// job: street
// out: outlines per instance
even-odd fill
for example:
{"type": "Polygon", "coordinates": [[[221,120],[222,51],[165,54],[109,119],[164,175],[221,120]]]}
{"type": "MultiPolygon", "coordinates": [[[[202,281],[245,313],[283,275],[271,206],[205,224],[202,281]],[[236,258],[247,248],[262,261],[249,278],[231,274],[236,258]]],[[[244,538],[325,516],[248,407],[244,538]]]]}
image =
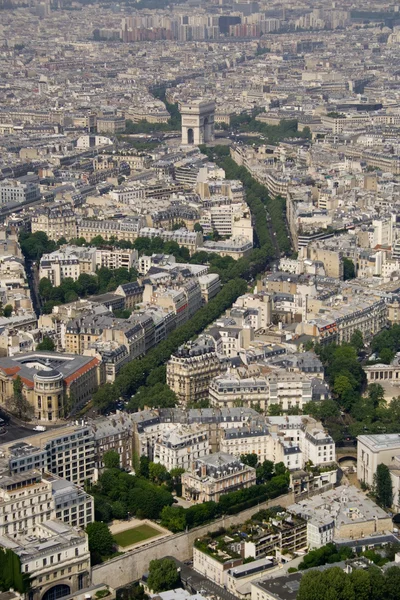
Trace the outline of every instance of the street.
{"type": "Polygon", "coordinates": [[[37,432],[32,430],[32,428],[25,427],[10,421],[9,425],[5,426],[5,432],[0,434],[0,444],[7,443],[26,437],[41,433],[42,432],[37,432]]]}

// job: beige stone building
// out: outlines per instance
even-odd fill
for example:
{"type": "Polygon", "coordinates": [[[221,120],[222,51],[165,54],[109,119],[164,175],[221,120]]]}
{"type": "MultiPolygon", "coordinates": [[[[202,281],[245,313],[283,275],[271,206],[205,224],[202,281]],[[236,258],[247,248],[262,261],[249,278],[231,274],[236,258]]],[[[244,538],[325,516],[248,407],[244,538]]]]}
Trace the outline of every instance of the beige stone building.
{"type": "Polygon", "coordinates": [[[72,408],[82,406],[91,399],[92,395],[104,381],[104,375],[101,362],[98,358],[85,357],[74,354],[58,354],[50,352],[31,352],[26,354],[18,354],[13,357],[0,359],[0,404],[7,406],[14,395],[13,383],[19,375],[22,382],[22,393],[31,406],[35,418],[39,421],[56,421],[70,412],[72,408]]]}
{"type": "Polygon", "coordinates": [[[172,355],[167,364],[167,383],[171,389],[175,392],[179,400],[184,404],[195,402],[208,398],[210,381],[221,372],[222,368],[221,361],[215,350],[215,346],[212,341],[207,338],[190,344],[190,343],[180,347],[176,353],[172,355]]]}
{"type": "Polygon", "coordinates": [[[125,131],[125,117],[118,117],[113,116],[109,117],[97,117],[97,131],[100,133],[107,133],[111,134],[120,133],[125,131]]]}
{"type": "Polygon", "coordinates": [[[83,530],[76,527],[78,518],[74,518],[74,527],[71,520],[72,514],[79,515],[81,507],[89,508],[90,514],[89,521],[83,517],[82,526],[94,519],[93,499],[82,491],[81,498],[83,503],[78,502],[79,488],[70,483],[47,474],[43,475],[38,471],[31,470],[20,474],[3,477],[0,486],[0,504],[2,508],[0,523],[0,547],[8,548],[18,555],[21,561],[21,572],[30,574],[30,596],[34,600],[47,600],[67,595],[87,587],[90,582],[90,556],[87,536],[83,530]],[[66,518],[64,523],[62,511],[59,519],[55,518],[61,498],[66,518]],[[75,513],[71,510],[75,502],[75,513]],[[68,494],[64,493],[69,487],[68,494]]]}
{"type": "Polygon", "coordinates": [[[218,502],[219,498],[225,493],[239,490],[250,487],[256,484],[256,473],[255,469],[242,464],[235,456],[219,452],[197,460],[192,465],[189,471],[182,475],[182,496],[189,500],[193,500],[199,503],[210,501],[218,502]]]}
{"type": "Polygon", "coordinates": [[[311,246],[307,246],[307,258],[314,261],[323,263],[324,265],[326,276],[339,279],[343,279],[343,259],[342,252],[331,250],[325,248],[323,242],[316,242],[311,246]]]}
{"type": "Polygon", "coordinates": [[[342,486],[329,490],[288,507],[289,511],[298,515],[307,521],[307,541],[309,548],[318,548],[329,542],[346,539],[358,539],[379,533],[383,533],[394,530],[391,517],[371,500],[360,490],[354,486],[342,486]]]}
{"type": "Polygon", "coordinates": [[[396,456],[400,454],[400,436],[397,434],[380,434],[378,435],[362,435],[357,437],[357,476],[359,480],[364,482],[370,486],[374,484],[374,476],[379,464],[383,464],[388,465],[394,462],[396,456]]]}
{"type": "Polygon", "coordinates": [[[56,241],[63,237],[68,240],[72,239],[77,237],[77,231],[76,216],[70,204],[64,204],[66,205],[59,206],[45,207],[37,209],[32,216],[31,221],[31,225],[32,233],[39,232],[44,232],[48,235],[49,239],[56,241]]]}

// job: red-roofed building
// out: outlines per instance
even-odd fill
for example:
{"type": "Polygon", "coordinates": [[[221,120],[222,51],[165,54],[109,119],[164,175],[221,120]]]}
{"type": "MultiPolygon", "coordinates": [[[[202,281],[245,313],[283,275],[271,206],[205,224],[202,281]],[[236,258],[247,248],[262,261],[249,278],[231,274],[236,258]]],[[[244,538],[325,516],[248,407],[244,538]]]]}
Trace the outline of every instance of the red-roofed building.
{"type": "Polygon", "coordinates": [[[105,381],[105,370],[102,361],[94,357],[52,352],[32,352],[5,358],[0,358],[0,403],[12,408],[14,395],[14,382],[19,376],[22,382],[22,392],[32,408],[34,419],[41,422],[56,421],[67,416],[75,409],[79,409],[89,401],[94,393],[105,381]]]}

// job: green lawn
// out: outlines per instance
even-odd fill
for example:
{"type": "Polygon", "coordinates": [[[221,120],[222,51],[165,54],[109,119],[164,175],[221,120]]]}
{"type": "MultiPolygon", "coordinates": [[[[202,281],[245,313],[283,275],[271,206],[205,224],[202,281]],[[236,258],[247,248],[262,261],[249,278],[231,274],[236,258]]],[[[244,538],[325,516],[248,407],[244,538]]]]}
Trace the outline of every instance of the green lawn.
{"type": "Polygon", "coordinates": [[[158,535],[163,532],[159,530],[146,524],[142,524],[144,525],[137,526],[127,530],[114,535],[114,539],[118,546],[125,547],[132,545],[147,539],[158,535]]]}

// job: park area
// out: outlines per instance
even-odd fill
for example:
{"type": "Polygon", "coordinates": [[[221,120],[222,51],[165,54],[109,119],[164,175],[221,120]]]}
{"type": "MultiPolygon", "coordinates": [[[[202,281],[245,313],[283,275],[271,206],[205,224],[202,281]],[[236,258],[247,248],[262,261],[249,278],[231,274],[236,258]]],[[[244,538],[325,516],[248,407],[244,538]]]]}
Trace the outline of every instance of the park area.
{"type": "Polygon", "coordinates": [[[145,522],[133,518],[130,522],[123,521],[115,523],[110,527],[111,532],[116,543],[121,551],[154,538],[159,538],[168,535],[172,535],[169,531],[158,525],[144,521],[145,522]]]}
{"type": "Polygon", "coordinates": [[[127,530],[119,533],[113,536],[116,542],[120,546],[125,547],[130,546],[143,541],[152,537],[160,535],[161,532],[150,525],[145,524],[127,530]]]}

